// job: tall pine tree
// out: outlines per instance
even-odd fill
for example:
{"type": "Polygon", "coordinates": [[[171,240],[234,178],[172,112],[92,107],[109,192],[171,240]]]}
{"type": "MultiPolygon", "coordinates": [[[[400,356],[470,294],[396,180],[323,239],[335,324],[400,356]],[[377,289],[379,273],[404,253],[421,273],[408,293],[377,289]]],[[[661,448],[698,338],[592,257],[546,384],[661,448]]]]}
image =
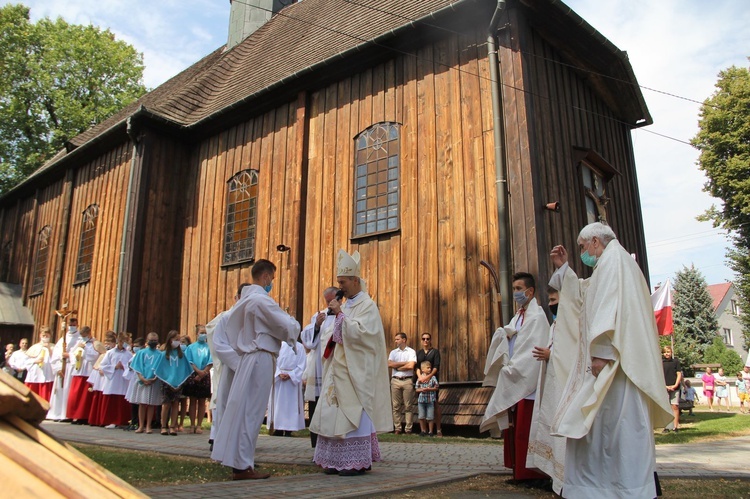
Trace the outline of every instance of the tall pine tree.
{"type": "Polygon", "coordinates": [[[718,322],[713,307],[712,299],[709,293],[705,279],[701,273],[693,265],[689,268],[683,265],[683,269],[675,274],[673,314],[675,329],[679,328],[682,335],[694,341],[702,354],[712,344],[718,330],[718,322]]]}

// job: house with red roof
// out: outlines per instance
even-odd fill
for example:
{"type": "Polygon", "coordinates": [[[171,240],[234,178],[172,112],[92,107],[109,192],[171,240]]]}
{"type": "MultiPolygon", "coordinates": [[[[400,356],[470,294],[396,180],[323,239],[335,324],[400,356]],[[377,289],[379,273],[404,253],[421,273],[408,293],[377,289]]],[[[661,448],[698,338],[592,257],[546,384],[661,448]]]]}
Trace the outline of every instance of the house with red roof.
{"type": "Polygon", "coordinates": [[[737,299],[735,286],[730,282],[709,285],[708,290],[712,298],[713,306],[719,325],[718,333],[723,339],[726,346],[735,350],[743,360],[747,358],[749,352],[744,347],[744,337],[742,331],[742,326],[739,320],[740,310],[737,299]]]}

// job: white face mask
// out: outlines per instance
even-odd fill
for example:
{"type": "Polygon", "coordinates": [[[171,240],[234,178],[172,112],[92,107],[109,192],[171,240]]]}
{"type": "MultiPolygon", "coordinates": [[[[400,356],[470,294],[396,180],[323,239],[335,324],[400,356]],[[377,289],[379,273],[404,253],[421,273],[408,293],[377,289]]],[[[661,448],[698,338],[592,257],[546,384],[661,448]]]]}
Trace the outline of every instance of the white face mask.
{"type": "Polygon", "coordinates": [[[47,344],[50,342],[50,338],[48,337],[42,337],[42,343],[47,344]]]}
{"type": "Polygon", "coordinates": [[[68,328],[68,332],[70,333],[74,333],[78,331],[78,330],[77,326],[69,326],[68,328]]]}
{"type": "Polygon", "coordinates": [[[171,343],[173,349],[179,348],[181,346],[181,342],[178,340],[173,340],[171,343]]]}

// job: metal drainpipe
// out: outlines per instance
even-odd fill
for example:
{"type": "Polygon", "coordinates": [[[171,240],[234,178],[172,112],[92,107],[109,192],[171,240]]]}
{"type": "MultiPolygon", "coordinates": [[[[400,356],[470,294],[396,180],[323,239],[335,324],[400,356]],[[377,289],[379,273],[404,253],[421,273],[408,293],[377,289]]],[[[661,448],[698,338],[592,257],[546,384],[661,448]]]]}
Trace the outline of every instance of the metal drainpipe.
{"type": "Polygon", "coordinates": [[[125,268],[125,261],[128,251],[128,233],[135,229],[131,225],[130,221],[133,208],[133,191],[137,188],[135,185],[135,174],[139,157],[139,140],[133,126],[132,116],[127,119],[127,133],[133,143],[133,148],[126,201],[124,217],[120,256],[117,280],[117,284],[113,328],[117,331],[124,330],[124,324],[120,325],[121,319],[121,303],[124,283],[123,279],[125,268]]]}
{"type": "Polygon", "coordinates": [[[498,212],[499,256],[498,272],[503,320],[506,320],[513,316],[511,304],[511,284],[509,274],[511,263],[509,232],[507,173],[507,167],[505,155],[504,117],[501,92],[502,80],[499,69],[498,45],[495,35],[500,18],[506,7],[506,0],[498,0],[496,8],[489,26],[487,39],[490,70],[490,76],[492,83],[491,90],[493,114],[493,131],[495,146],[496,183],[497,208],[498,212]]]}

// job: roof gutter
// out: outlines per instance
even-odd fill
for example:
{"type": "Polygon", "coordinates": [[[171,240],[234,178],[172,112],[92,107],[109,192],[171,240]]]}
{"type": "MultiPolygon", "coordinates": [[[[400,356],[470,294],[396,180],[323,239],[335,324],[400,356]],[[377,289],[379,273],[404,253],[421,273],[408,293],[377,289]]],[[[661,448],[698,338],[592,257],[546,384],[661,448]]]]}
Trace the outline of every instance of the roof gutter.
{"type": "Polygon", "coordinates": [[[498,29],[500,19],[506,8],[506,0],[498,0],[496,7],[487,31],[488,59],[490,69],[491,95],[493,114],[493,135],[495,146],[496,191],[498,220],[499,252],[499,261],[498,276],[502,315],[499,326],[503,326],[503,319],[512,317],[511,300],[511,285],[510,276],[511,262],[510,233],[508,207],[507,170],[504,115],[502,107],[502,77],[499,70],[498,44],[495,35],[498,29]]]}
{"type": "Polygon", "coordinates": [[[416,27],[420,23],[430,18],[435,19],[451,11],[455,11],[458,5],[477,1],[475,0],[457,0],[442,8],[432,12],[416,20],[412,20],[401,26],[351,48],[340,52],[324,60],[304,68],[269,85],[221,109],[214,112],[187,126],[188,129],[197,128],[208,122],[212,121],[237,108],[246,105],[252,101],[257,99],[263,95],[287,84],[291,81],[329,66],[336,60],[348,58],[369,47],[398,36],[403,32],[416,27]]]}

